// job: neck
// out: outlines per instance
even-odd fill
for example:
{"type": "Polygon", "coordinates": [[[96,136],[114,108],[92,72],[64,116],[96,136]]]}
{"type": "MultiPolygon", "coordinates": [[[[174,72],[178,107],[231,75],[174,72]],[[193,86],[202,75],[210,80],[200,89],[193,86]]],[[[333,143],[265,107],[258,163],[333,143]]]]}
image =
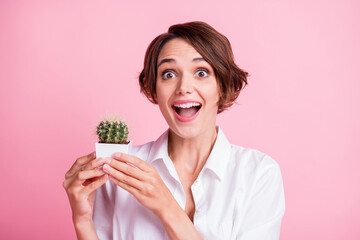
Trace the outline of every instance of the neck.
{"type": "Polygon", "coordinates": [[[208,130],[193,138],[183,138],[177,135],[169,129],[168,151],[169,155],[175,165],[181,168],[190,174],[197,175],[205,164],[210,154],[217,137],[217,131],[215,126],[208,130]]]}

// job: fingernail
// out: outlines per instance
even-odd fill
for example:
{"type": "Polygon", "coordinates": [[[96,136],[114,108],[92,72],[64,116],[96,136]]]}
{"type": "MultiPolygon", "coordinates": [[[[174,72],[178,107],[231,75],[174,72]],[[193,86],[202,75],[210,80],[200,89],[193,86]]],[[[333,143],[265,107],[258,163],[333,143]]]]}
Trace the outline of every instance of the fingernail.
{"type": "Polygon", "coordinates": [[[103,170],[105,171],[109,171],[110,169],[109,165],[105,164],[104,163],[103,170]]]}
{"type": "Polygon", "coordinates": [[[115,153],[115,157],[120,157],[121,155],[121,153],[115,153]]]}
{"type": "Polygon", "coordinates": [[[111,163],[111,159],[110,158],[106,158],[105,161],[105,163],[110,164],[111,163]]]}

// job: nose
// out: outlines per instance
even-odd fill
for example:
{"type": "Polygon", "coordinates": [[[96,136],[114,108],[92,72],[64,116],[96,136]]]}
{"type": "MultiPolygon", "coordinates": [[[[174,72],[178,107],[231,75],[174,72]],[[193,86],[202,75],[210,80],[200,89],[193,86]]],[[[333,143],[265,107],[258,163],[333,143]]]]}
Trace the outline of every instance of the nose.
{"type": "Polygon", "coordinates": [[[194,90],[193,81],[192,77],[190,76],[183,75],[179,80],[177,85],[176,94],[181,94],[179,95],[187,94],[191,94],[193,91],[194,90]]]}

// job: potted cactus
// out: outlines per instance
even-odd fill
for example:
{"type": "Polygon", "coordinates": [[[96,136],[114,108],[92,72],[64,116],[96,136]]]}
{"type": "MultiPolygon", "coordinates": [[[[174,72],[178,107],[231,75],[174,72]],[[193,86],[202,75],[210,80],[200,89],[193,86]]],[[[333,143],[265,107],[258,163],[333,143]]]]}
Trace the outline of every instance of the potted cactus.
{"type": "Polygon", "coordinates": [[[103,119],[96,127],[96,133],[98,136],[99,141],[95,143],[96,157],[111,157],[116,152],[121,152],[128,153],[132,145],[132,141],[127,140],[129,132],[128,127],[125,122],[121,121],[117,116],[108,116],[103,119]]]}

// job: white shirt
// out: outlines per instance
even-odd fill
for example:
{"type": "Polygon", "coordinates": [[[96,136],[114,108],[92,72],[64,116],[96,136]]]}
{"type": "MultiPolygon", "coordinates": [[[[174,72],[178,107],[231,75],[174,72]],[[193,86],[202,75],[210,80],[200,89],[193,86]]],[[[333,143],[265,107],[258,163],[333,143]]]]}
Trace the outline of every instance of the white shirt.
{"type": "MultiPolygon", "coordinates": [[[[285,210],[285,201],[282,178],[280,168],[276,161],[260,151],[230,144],[218,125],[218,134],[215,144],[207,161],[191,188],[195,204],[194,225],[204,239],[211,239],[272,240],[279,239],[281,223],[285,210]]],[[[150,210],[143,206],[130,194],[110,181],[107,181],[96,193],[93,218],[95,227],[100,239],[122,239],[126,240],[137,239],[168,239],[166,232],[161,222],[150,210]]],[[[129,153],[138,157],[154,166],[180,206],[185,209],[186,196],[175,168],[168,154],[168,129],[155,141],[139,146],[134,146],[129,153]]]]}

